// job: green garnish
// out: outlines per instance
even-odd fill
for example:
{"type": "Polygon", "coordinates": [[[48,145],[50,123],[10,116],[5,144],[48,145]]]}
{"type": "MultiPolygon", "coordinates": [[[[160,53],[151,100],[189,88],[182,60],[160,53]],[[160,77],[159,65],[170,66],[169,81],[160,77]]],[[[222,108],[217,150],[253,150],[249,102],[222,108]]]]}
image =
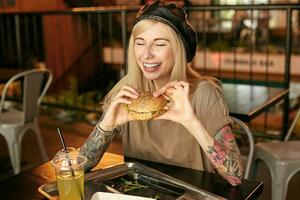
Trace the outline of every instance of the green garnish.
{"type": "Polygon", "coordinates": [[[155,197],[154,198],[154,199],[159,200],[161,199],[161,194],[160,193],[156,193],[155,197]]]}

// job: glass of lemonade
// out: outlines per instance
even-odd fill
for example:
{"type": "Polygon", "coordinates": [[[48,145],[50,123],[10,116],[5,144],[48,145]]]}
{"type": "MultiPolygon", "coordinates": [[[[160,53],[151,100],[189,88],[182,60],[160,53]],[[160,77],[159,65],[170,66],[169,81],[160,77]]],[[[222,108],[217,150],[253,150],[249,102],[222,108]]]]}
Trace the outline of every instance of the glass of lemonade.
{"type": "MultiPolygon", "coordinates": [[[[72,155],[73,154],[78,155],[79,153],[79,151],[73,147],[67,147],[67,149],[68,155],[72,155]]],[[[65,156],[66,157],[67,156],[65,151],[66,150],[62,149],[60,150],[55,154],[54,158],[58,156],[65,156]]]]}
{"type": "Polygon", "coordinates": [[[63,155],[61,156],[55,156],[53,160],[52,159],[52,164],[55,168],[57,184],[58,188],[59,196],[60,200],[83,200],[84,198],[84,164],[86,163],[87,159],[83,156],[75,154],[71,154],[67,157],[63,155]]]}

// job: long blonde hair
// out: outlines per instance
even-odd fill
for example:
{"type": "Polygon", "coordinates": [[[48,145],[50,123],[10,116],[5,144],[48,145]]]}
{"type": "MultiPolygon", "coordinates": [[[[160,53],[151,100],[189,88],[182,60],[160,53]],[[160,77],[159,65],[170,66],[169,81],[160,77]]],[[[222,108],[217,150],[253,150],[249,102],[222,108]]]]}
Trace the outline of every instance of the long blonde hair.
{"type": "MultiPolygon", "coordinates": [[[[131,36],[129,42],[127,56],[127,63],[128,71],[127,75],[120,80],[111,90],[106,96],[103,103],[108,103],[113,96],[126,84],[132,86],[136,87],[142,91],[154,91],[160,88],[155,88],[152,80],[148,80],[144,78],[143,73],[137,63],[136,58],[134,52],[134,40],[136,36],[151,28],[157,23],[162,23],[158,21],[150,19],[146,19],[137,23],[133,28],[131,36]]],[[[187,62],[185,46],[179,36],[169,25],[165,25],[169,33],[171,47],[173,52],[173,55],[175,60],[175,64],[171,73],[170,81],[176,80],[181,81],[187,81],[191,83],[192,92],[196,82],[205,79],[211,82],[215,83],[216,79],[209,77],[203,77],[187,62]]]]}

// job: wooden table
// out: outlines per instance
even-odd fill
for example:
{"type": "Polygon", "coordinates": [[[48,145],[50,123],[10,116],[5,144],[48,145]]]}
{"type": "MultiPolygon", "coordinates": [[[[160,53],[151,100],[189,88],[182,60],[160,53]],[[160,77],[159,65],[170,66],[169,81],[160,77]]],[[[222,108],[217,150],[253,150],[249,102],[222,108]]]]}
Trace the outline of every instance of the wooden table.
{"type": "Polygon", "coordinates": [[[289,111],[289,89],[272,87],[264,86],[230,83],[223,83],[222,86],[224,97],[228,107],[231,116],[233,116],[245,122],[249,122],[256,117],[269,109],[274,106],[278,103],[283,100],[283,105],[282,128],[282,133],[279,137],[279,139],[283,139],[288,131],[289,111]]]}
{"type": "Polygon", "coordinates": [[[231,115],[240,119],[243,121],[248,122],[256,117],[273,106],[289,94],[289,90],[287,89],[271,87],[251,85],[241,84],[235,84],[224,83],[222,86],[224,97],[229,109],[231,115]]]}
{"type": "MultiPolygon", "coordinates": [[[[213,193],[224,197],[228,199],[236,200],[243,199],[255,199],[262,193],[263,187],[263,183],[249,180],[243,180],[242,184],[236,187],[231,186],[219,175],[206,172],[177,167],[149,162],[141,161],[145,165],[152,167],[181,180],[185,181],[191,184],[204,189],[213,193]]],[[[38,187],[46,183],[52,182],[55,180],[53,168],[49,162],[38,166],[5,180],[0,183],[0,199],[10,200],[11,199],[33,200],[38,199],[47,199],[38,192],[38,187]]],[[[100,163],[96,168],[97,169],[119,164],[123,162],[123,156],[109,153],[106,152],[100,163]]]]}
{"type": "Polygon", "coordinates": [[[282,135],[278,136],[281,138],[284,138],[287,132],[288,128],[289,99],[289,89],[272,87],[243,84],[224,83],[222,86],[224,97],[229,109],[230,115],[240,119],[245,122],[249,122],[256,117],[269,109],[274,106],[281,101],[283,101],[282,131],[282,135]]]}

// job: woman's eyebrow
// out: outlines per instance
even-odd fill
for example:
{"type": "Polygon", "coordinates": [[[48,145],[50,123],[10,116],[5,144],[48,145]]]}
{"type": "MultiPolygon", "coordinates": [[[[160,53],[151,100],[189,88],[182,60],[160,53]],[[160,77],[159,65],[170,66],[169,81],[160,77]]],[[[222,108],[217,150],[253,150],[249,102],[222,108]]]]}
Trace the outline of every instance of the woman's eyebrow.
{"type": "Polygon", "coordinates": [[[145,40],[142,38],[138,37],[136,38],[134,39],[136,40],[145,40]]]}
{"type": "MultiPolygon", "coordinates": [[[[154,41],[162,40],[165,41],[169,42],[169,39],[163,38],[155,38],[154,41]]],[[[134,41],[139,40],[143,40],[144,42],[144,38],[138,37],[134,39],[136,40],[134,41]]]]}
{"type": "Polygon", "coordinates": [[[161,40],[163,40],[169,42],[169,39],[163,38],[155,38],[154,41],[161,40]]]}

